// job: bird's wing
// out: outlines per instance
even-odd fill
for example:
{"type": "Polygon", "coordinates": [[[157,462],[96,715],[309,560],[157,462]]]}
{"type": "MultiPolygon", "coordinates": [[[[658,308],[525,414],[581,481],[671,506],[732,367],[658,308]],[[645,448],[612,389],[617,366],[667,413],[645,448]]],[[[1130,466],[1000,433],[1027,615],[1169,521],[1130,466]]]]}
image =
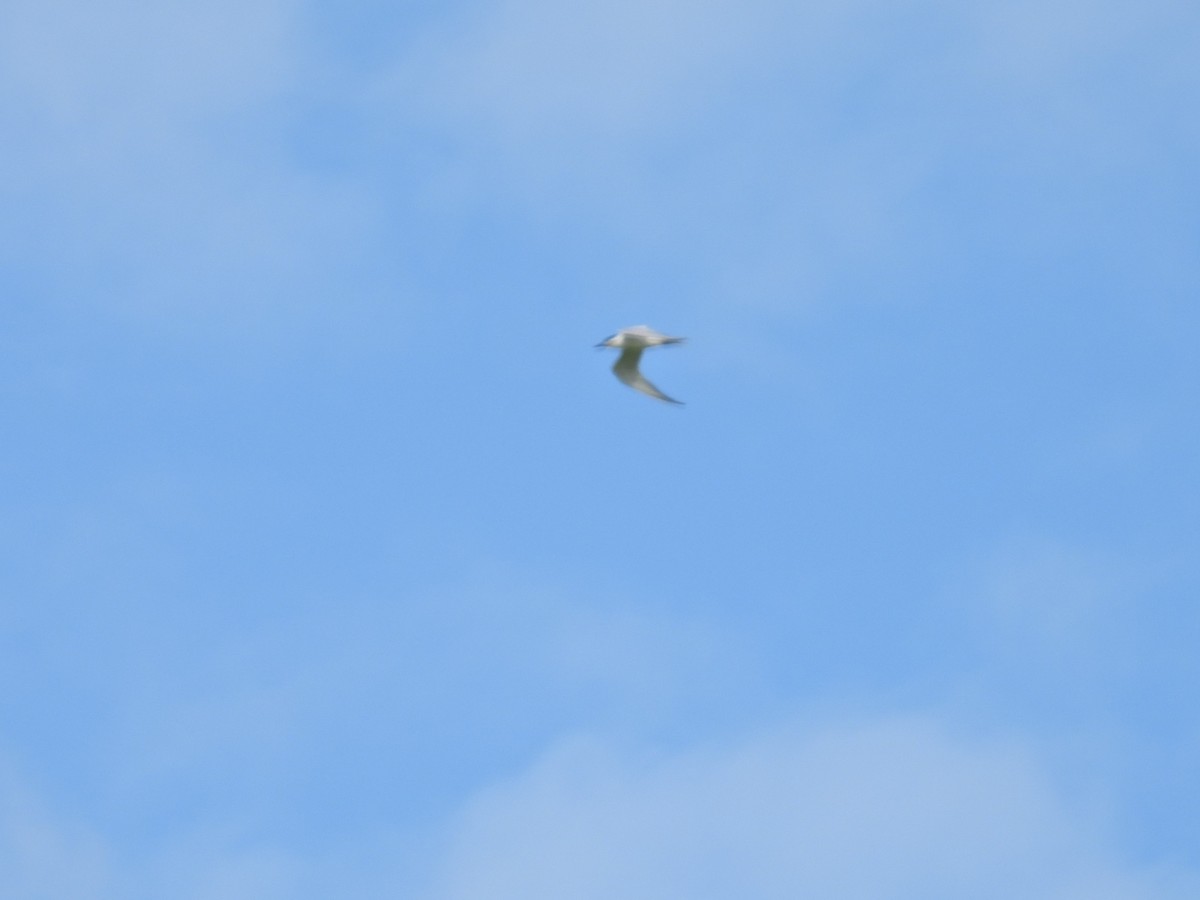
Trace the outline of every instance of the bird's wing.
{"type": "Polygon", "coordinates": [[[664,334],[646,325],[639,325],[625,329],[624,333],[641,341],[647,346],[657,346],[683,343],[685,339],[664,334]]]}
{"type": "Polygon", "coordinates": [[[618,379],[625,384],[639,391],[657,399],[676,404],[682,405],[681,401],[677,401],[663,393],[641,374],[638,365],[643,352],[642,347],[624,349],[613,367],[613,371],[618,379]]]}

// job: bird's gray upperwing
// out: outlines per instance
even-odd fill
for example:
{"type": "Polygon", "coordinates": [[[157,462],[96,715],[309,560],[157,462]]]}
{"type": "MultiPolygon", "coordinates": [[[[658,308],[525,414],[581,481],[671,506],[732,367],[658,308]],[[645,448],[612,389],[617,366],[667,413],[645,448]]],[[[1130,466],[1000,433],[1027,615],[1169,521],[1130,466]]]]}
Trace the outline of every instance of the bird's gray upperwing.
{"type": "Polygon", "coordinates": [[[623,350],[613,367],[616,377],[623,383],[654,398],[675,404],[682,405],[681,401],[676,400],[663,393],[640,373],[639,364],[644,348],[640,347],[633,347],[623,350]]]}

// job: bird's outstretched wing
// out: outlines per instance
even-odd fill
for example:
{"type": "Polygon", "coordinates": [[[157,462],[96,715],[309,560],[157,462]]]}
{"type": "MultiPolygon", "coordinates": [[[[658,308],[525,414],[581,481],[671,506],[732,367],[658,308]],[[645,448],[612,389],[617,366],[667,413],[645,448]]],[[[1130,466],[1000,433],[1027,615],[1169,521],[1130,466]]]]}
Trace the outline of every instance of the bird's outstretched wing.
{"type": "Polygon", "coordinates": [[[613,371],[618,379],[623,383],[643,393],[660,400],[679,405],[683,405],[681,401],[677,401],[663,393],[640,373],[639,364],[644,348],[637,347],[624,349],[613,367],[613,371]]]}

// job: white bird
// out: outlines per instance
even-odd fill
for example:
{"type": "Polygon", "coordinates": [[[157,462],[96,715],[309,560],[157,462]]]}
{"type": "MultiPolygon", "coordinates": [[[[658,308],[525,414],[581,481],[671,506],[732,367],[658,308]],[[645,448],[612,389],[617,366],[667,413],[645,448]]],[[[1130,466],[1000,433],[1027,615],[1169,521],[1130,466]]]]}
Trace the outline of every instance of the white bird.
{"type": "Polygon", "coordinates": [[[683,343],[685,338],[666,336],[644,325],[626,328],[607,338],[595,346],[617,348],[622,351],[613,367],[613,372],[621,382],[649,396],[671,403],[682,405],[682,403],[664,394],[642,375],[638,367],[643,351],[649,347],[683,343]]]}

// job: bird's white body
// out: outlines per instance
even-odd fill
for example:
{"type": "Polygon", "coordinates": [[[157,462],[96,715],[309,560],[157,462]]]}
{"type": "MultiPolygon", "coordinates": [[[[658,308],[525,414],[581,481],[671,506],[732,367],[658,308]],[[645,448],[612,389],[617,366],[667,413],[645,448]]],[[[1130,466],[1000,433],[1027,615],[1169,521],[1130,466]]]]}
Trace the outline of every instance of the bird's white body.
{"type": "Polygon", "coordinates": [[[623,383],[651,397],[675,404],[682,404],[662,392],[644,377],[639,370],[639,363],[643,352],[646,348],[680,343],[684,342],[684,338],[669,336],[658,332],[644,325],[638,325],[624,329],[604,340],[596,346],[617,348],[622,351],[613,367],[614,374],[623,383]]]}

